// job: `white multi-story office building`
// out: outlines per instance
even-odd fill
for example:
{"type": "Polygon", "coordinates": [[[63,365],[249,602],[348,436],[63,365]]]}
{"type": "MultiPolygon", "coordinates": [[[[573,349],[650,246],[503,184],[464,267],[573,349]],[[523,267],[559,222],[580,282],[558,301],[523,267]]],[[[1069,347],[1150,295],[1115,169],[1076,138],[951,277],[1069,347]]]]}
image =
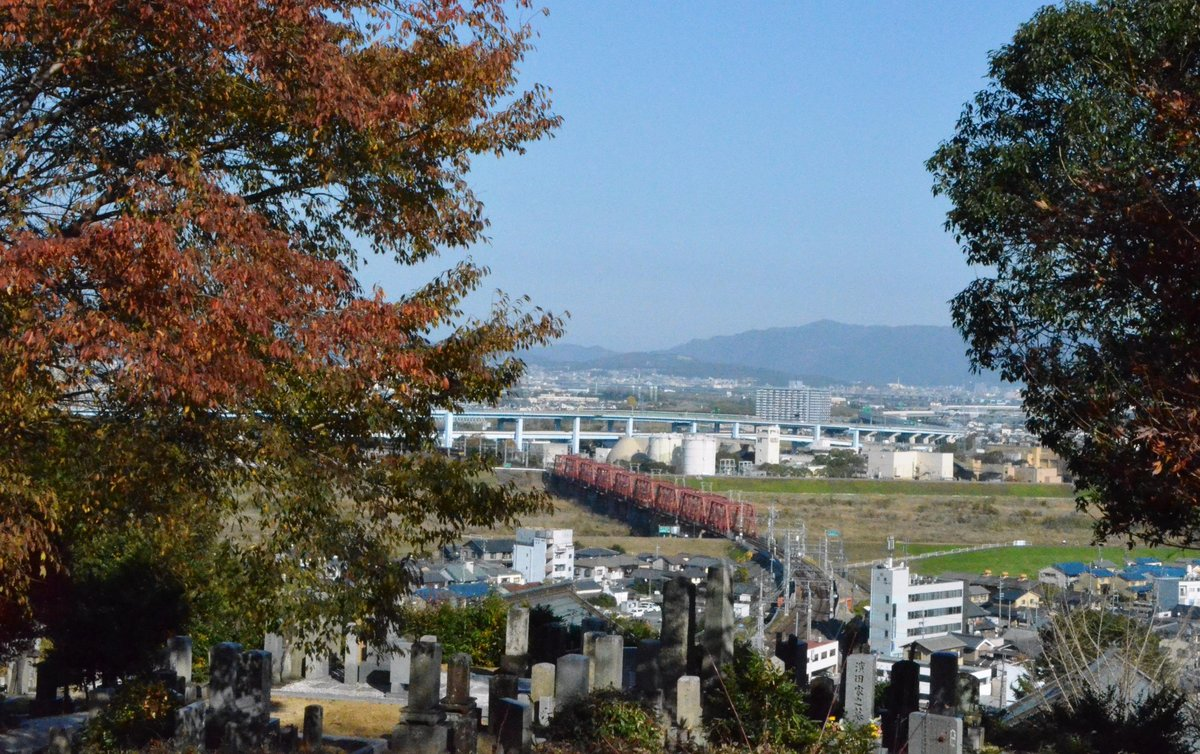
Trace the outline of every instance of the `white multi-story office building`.
{"type": "Polygon", "coordinates": [[[513,549],[513,569],[524,575],[525,583],[539,583],[554,580],[570,580],[574,578],[574,549],[572,529],[542,529],[518,528],[513,549]]]}
{"type": "Polygon", "coordinates": [[[899,656],[907,645],[917,639],[943,635],[963,630],[964,581],[942,581],[915,576],[905,564],[895,565],[890,561],[874,568],[871,573],[870,621],[869,642],[872,651],[885,656],[899,656]]]}
{"type": "Polygon", "coordinates": [[[790,387],[788,388],[764,388],[756,390],[755,412],[758,417],[765,419],[784,422],[825,422],[830,419],[831,407],[831,393],[827,390],[804,387],[790,387]]]}

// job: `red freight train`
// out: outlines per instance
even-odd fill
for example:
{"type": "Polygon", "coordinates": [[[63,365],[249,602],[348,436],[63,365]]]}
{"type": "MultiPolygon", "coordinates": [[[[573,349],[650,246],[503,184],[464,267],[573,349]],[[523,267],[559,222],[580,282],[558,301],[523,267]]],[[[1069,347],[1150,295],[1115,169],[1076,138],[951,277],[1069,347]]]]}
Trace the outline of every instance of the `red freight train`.
{"type": "Polygon", "coordinates": [[[571,480],[583,486],[632,501],[636,504],[702,527],[726,536],[757,536],[755,508],[749,503],[734,501],[718,494],[702,492],[672,484],[666,481],[575,455],[560,455],[555,460],[555,475],[571,480]]]}

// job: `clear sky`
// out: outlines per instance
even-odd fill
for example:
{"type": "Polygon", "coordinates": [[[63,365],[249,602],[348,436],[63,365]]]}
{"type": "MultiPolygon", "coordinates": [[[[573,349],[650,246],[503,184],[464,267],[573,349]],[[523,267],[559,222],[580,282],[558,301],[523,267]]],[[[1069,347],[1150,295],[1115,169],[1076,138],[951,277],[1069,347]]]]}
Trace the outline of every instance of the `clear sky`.
{"type": "MultiPolygon", "coordinates": [[[[1015,0],[988,2],[849,1],[818,2],[549,0],[550,16],[532,19],[541,36],[522,67],[522,80],[551,86],[556,110],[566,120],[555,138],[532,145],[526,155],[478,161],[471,180],[487,207],[489,242],[471,250],[494,274],[468,308],[483,312],[497,287],[514,296],[528,293],[539,306],[572,313],[563,342],[628,350],[664,348],[695,338],[830,319],[859,324],[950,324],[947,302],[973,275],[942,226],[946,205],[932,196],[924,162],[952,131],[963,104],[984,84],[988,56],[1044,3],[1015,0]]],[[[432,267],[400,271],[373,259],[363,278],[396,295],[454,261],[449,255],[432,267]]]]}

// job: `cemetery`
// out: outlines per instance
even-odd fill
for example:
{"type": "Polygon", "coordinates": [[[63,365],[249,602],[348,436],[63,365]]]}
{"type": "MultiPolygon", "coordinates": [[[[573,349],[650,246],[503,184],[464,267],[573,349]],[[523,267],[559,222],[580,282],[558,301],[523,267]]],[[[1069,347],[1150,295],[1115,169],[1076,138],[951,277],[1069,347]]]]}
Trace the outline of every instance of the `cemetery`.
{"type": "MultiPolygon", "coordinates": [[[[207,684],[194,683],[192,643],[186,636],[169,640],[157,675],[180,700],[170,722],[170,745],[179,751],[341,751],[411,754],[529,754],[563,727],[553,725],[559,715],[576,729],[581,707],[618,703],[643,712],[655,750],[701,750],[709,744],[709,730],[729,730],[728,726],[709,726],[714,715],[748,715],[726,686],[736,683],[733,602],[729,568],[716,565],[700,587],[681,576],[665,584],[661,635],[631,645],[600,617],[586,617],[576,643],[564,623],[541,624],[531,631],[530,608],[516,604],[508,609],[503,657],[497,669],[476,668],[466,652],[446,656],[438,636],[396,637],[387,650],[364,647],[349,636],[341,660],[341,679],[332,676],[330,656],[303,653],[286,637],[268,633],[261,649],[221,642],[209,651],[207,684]],[[394,727],[387,737],[355,738],[326,733],[320,697],[341,698],[357,693],[374,694],[397,711],[394,727]],[[302,725],[282,725],[271,714],[273,689],[282,694],[308,694],[302,725]],[[362,681],[386,670],[389,684],[382,691],[362,681]]],[[[977,685],[969,675],[960,680],[957,656],[945,652],[933,655],[929,702],[921,708],[916,662],[895,662],[882,706],[876,707],[876,656],[849,653],[834,675],[809,675],[807,642],[777,633],[770,658],[760,658],[773,684],[790,684],[805,704],[814,731],[829,730],[819,751],[861,751],[956,752],[981,750],[982,738],[977,685]]],[[[24,739],[7,734],[0,741],[5,751],[46,751],[57,754],[89,749],[86,712],[24,739]]],[[[26,656],[8,667],[10,689],[47,693],[37,682],[36,668],[26,656]]]]}

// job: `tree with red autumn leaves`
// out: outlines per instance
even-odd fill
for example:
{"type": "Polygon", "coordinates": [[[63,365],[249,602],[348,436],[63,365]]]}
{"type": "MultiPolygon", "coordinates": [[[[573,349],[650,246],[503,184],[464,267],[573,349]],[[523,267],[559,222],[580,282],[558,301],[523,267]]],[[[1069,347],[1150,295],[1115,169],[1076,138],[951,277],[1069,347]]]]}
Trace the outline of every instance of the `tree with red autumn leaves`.
{"type": "Polygon", "coordinates": [[[942,145],[928,164],[936,178],[935,191],[951,201],[947,224],[980,276],[953,300],[953,315],[976,366],[997,370],[1004,379],[1021,384],[1030,429],[1067,460],[1080,492],[1080,507],[1097,514],[1096,536],[1200,546],[1200,5],[1182,0],[1070,0],[1038,12],[991,60],[990,83],[963,112],[954,137],[942,145]]]}
{"type": "Polygon", "coordinates": [[[397,554],[437,546],[467,527],[509,522],[540,504],[539,496],[483,482],[482,465],[437,453],[431,411],[497,399],[522,373],[513,352],[556,336],[561,322],[551,314],[502,297],[487,319],[465,319],[459,305],[487,271],[468,259],[395,301],[359,287],[354,272],[362,254],[410,265],[477,242],[487,223],[466,181],[473,156],[513,153],[558,125],[542,86],[519,87],[515,74],[532,38],[522,4],[490,0],[0,0],[0,539],[0,616],[9,638],[45,625],[71,579],[133,550],[174,575],[199,626],[223,603],[224,629],[250,636],[281,625],[301,637],[335,636],[352,624],[365,640],[382,640],[397,618],[396,601],[413,583],[397,554]]]}

